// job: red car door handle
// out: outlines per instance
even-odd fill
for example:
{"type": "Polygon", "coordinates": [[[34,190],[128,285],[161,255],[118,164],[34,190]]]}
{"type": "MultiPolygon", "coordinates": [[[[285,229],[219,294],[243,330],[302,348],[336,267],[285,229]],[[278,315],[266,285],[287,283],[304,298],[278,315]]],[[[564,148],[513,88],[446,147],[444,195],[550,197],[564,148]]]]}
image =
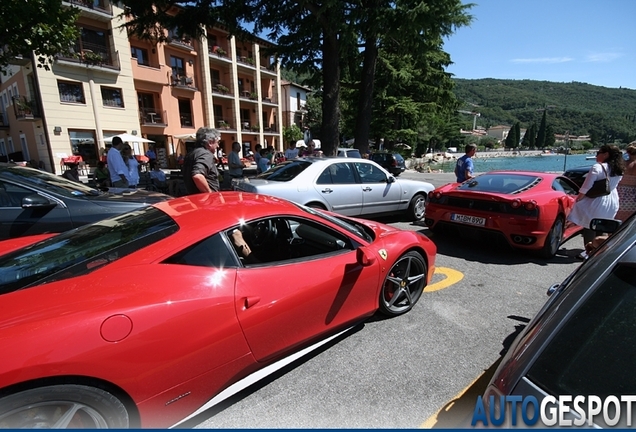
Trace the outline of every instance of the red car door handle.
{"type": "Polygon", "coordinates": [[[260,301],[260,297],[247,297],[245,298],[244,299],[244,305],[245,309],[247,309],[255,305],[256,304],[260,301]]]}

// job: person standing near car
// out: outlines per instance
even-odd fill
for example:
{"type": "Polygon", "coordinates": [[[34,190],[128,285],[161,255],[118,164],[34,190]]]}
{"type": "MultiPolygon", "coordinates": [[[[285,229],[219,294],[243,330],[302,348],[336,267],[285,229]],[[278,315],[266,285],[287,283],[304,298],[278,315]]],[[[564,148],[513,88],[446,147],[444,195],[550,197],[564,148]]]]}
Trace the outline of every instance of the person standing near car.
{"type": "Polygon", "coordinates": [[[454,172],[458,183],[461,183],[474,177],[473,173],[474,169],[474,164],[472,159],[476,152],[477,147],[474,143],[470,143],[465,146],[465,155],[461,157],[457,160],[454,172]]]}
{"type": "Polygon", "coordinates": [[[290,141],[288,149],[285,151],[284,155],[286,160],[289,160],[297,158],[299,152],[294,141],[290,141]]]}
{"type": "Polygon", "coordinates": [[[216,129],[207,127],[202,127],[197,130],[195,148],[186,155],[183,166],[183,177],[185,189],[188,195],[201,193],[218,192],[219,188],[218,171],[215,162],[215,155],[219,146],[220,134],[216,129]]]}
{"type": "Polygon", "coordinates": [[[235,178],[243,178],[243,169],[245,168],[245,164],[241,160],[239,153],[242,145],[238,142],[232,142],[232,150],[228,157],[228,172],[230,179],[235,178]]]}
{"type": "MultiPolygon", "coordinates": [[[[596,236],[601,234],[594,231],[589,228],[591,220],[595,218],[614,219],[619,207],[619,197],[616,189],[622,178],[624,170],[624,162],[620,149],[614,145],[602,145],[596,155],[596,163],[591,167],[587,176],[579,191],[576,201],[568,217],[568,221],[582,227],[584,246],[593,241],[596,236]],[[595,181],[604,179],[609,177],[609,194],[592,198],[585,195],[592,187],[595,181]]],[[[585,250],[576,257],[580,259],[587,259],[585,250]]]]}
{"type": "Polygon", "coordinates": [[[618,185],[617,190],[619,201],[619,209],[615,217],[623,222],[627,220],[630,216],[636,212],[636,141],[632,141],[625,150],[628,158],[625,162],[625,169],[623,177],[618,185]]]}
{"type": "Polygon", "coordinates": [[[107,155],[107,166],[110,174],[110,178],[112,186],[118,188],[128,188],[128,168],[123,159],[121,153],[121,149],[123,145],[123,141],[120,137],[116,136],[112,138],[112,145],[107,155]]]}

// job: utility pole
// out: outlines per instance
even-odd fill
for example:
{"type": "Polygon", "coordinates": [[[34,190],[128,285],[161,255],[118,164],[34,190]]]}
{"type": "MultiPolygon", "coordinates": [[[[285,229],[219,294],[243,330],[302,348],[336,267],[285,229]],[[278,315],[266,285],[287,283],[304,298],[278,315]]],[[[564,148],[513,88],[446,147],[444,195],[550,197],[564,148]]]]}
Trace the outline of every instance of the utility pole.
{"type": "Polygon", "coordinates": [[[564,163],[564,167],[563,171],[565,172],[566,170],[567,156],[569,152],[569,131],[566,131],[565,136],[565,152],[564,163]]]}

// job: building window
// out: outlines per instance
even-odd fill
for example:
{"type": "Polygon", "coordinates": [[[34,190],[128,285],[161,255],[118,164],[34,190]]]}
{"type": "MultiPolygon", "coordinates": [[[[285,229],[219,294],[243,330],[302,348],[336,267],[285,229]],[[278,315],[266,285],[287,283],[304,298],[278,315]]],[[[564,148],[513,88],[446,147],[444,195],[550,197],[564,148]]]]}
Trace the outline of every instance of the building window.
{"type": "Polygon", "coordinates": [[[215,86],[221,84],[220,76],[220,72],[219,70],[211,69],[211,73],[212,85],[215,86]]]}
{"type": "Polygon", "coordinates": [[[80,39],[77,47],[80,52],[91,52],[100,56],[105,61],[109,64],[110,54],[107,32],[106,30],[82,27],[80,30],[80,39]]]}
{"type": "MultiPolygon", "coordinates": [[[[4,139],[0,139],[0,156],[6,156],[7,154],[7,150],[4,139]]],[[[3,161],[6,162],[6,161],[7,160],[3,161]]]]}
{"type": "Polygon", "coordinates": [[[124,108],[124,104],[121,89],[101,86],[101,91],[103,103],[104,106],[124,108]]]}
{"type": "Polygon", "coordinates": [[[147,49],[131,46],[131,57],[137,59],[138,64],[148,66],[150,66],[148,53],[147,49]]]}
{"type": "Polygon", "coordinates": [[[15,149],[12,137],[7,137],[7,140],[9,148],[9,154],[15,153],[15,149]]]}
{"type": "Polygon", "coordinates": [[[68,130],[73,154],[82,156],[83,161],[90,165],[96,165],[99,159],[98,154],[98,150],[96,145],[95,132],[86,130],[68,130]]]}
{"type": "Polygon", "coordinates": [[[23,156],[23,160],[28,161],[32,160],[31,159],[26,138],[24,135],[20,135],[20,140],[21,148],[23,156]]]}
{"type": "Polygon", "coordinates": [[[173,77],[184,76],[185,76],[185,74],[184,59],[182,58],[171,56],[170,59],[173,77]]]}
{"type": "Polygon", "coordinates": [[[74,103],[84,104],[86,103],[84,95],[82,83],[62,81],[58,81],[58,88],[61,102],[74,103]]]}
{"type": "Polygon", "coordinates": [[[297,100],[297,111],[300,111],[301,109],[301,97],[300,92],[297,92],[296,98],[297,100]]]}
{"type": "Polygon", "coordinates": [[[193,123],[191,103],[190,99],[178,99],[179,110],[181,126],[184,127],[192,127],[193,123]]]}

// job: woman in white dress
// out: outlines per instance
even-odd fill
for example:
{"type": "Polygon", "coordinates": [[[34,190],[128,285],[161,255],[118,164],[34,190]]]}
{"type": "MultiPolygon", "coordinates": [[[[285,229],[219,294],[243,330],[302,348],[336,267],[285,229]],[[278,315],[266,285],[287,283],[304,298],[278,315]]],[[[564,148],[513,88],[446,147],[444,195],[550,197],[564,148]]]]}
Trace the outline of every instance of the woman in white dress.
{"type": "Polygon", "coordinates": [[[127,177],[130,188],[137,188],[140,179],[139,172],[139,164],[136,158],[132,153],[131,148],[127,142],[123,148],[122,152],[122,156],[128,168],[128,173],[127,177]]]}
{"type": "MultiPolygon", "coordinates": [[[[597,218],[614,219],[619,207],[619,197],[617,191],[617,187],[622,178],[624,167],[624,162],[620,149],[614,145],[602,145],[598,151],[596,157],[596,162],[590,169],[583,184],[580,189],[576,202],[569,215],[568,220],[579,226],[583,227],[584,248],[587,243],[592,242],[598,234],[589,228],[591,220],[597,218]],[[596,180],[606,179],[609,175],[609,186],[610,194],[592,198],[585,196],[596,180]]],[[[577,257],[583,259],[587,258],[585,250],[577,257]]]]}

